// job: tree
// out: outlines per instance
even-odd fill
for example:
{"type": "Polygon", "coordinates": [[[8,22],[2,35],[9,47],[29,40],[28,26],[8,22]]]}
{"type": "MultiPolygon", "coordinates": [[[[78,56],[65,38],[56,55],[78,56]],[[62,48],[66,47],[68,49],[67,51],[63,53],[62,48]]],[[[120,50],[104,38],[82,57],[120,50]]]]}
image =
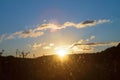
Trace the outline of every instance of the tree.
{"type": "Polygon", "coordinates": [[[16,57],[18,57],[18,54],[20,58],[20,53],[19,49],[16,49],[16,57]]]}
{"type": "Polygon", "coordinates": [[[22,58],[26,58],[27,55],[31,53],[30,52],[26,52],[26,53],[23,51],[21,52],[22,58]]]}
{"type": "Polygon", "coordinates": [[[0,57],[4,52],[5,50],[3,48],[1,52],[0,53],[0,57]]]}

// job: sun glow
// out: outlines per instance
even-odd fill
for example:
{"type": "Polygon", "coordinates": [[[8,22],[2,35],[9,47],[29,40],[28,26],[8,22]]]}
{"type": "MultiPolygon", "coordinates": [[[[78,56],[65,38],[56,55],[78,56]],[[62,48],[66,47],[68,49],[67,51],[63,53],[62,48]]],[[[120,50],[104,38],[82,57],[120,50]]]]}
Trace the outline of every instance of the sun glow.
{"type": "Polygon", "coordinates": [[[59,47],[60,48],[57,48],[55,49],[55,53],[60,57],[62,58],[66,56],[68,52],[67,49],[59,47]]]}
{"type": "Polygon", "coordinates": [[[58,50],[57,52],[57,55],[61,56],[59,57],[64,57],[66,55],[66,51],[61,49],[62,50],[58,50]]]}

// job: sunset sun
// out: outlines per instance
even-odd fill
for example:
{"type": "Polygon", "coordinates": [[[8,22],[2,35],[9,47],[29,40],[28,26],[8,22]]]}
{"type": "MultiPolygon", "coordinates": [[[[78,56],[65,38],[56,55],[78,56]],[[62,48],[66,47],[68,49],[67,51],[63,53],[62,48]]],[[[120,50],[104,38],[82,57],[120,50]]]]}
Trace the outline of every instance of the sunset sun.
{"type": "Polygon", "coordinates": [[[64,57],[66,55],[66,51],[62,49],[61,49],[57,51],[57,55],[61,57],[64,57]]]}
{"type": "Polygon", "coordinates": [[[60,57],[62,58],[66,56],[68,52],[65,48],[57,48],[56,50],[55,48],[55,53],[60,57]]]}

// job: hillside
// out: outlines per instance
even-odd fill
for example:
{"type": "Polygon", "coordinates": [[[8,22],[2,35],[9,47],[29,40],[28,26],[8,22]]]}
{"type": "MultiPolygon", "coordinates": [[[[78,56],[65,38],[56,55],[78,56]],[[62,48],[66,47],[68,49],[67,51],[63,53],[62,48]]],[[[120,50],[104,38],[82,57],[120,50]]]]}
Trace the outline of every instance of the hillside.
{"type": "Polygon", "coordinates": [[[76,54],[68,55],[66,60],[62,61],[56,56],[53,55],[49,56],[44,56],[34,59],[28,59],[9,57],[0,57],[0,80],[118,80],[120,79],[119,74],[120,76],[120,43],[118,46],[109,48],[103,51],[98,53],[88,54],[76,54]]]}

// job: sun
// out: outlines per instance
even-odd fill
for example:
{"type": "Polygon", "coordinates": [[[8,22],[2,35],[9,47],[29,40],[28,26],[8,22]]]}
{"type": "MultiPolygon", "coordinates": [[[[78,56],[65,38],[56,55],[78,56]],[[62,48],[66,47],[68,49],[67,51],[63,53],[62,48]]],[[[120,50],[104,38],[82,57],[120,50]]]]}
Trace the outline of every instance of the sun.
{"type": "Polygon", "coordinates": [[[66,55],[66,51],[62,49],[61,49],[57,51],[57,55],[61,57],[64,57],[66,55]]]}
{"type": "Polygon", "coordinates": [[[55,53],[60,57],[62,58],[66,56],[68,52],[67,51],[65,48],[57,48],[56,50],[55,48],[55,53]]]}

